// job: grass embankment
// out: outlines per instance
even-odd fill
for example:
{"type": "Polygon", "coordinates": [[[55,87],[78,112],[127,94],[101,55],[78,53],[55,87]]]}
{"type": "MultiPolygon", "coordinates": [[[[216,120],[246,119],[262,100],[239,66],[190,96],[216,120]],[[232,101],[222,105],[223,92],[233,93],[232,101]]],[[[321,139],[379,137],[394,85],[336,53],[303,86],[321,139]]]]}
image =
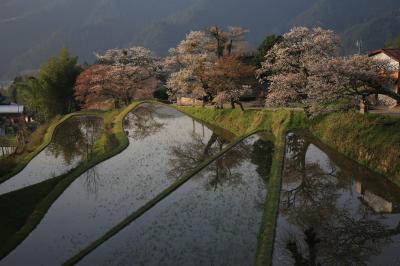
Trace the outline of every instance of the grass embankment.
{"type": "Polygon", "coordinates": [[[288,109],[282,109],[274,111],[264,110],[248,110],[244,111],[231,109],[219,110],[194,107],[177,107],[177,109],[195,118],[221,127],[232,132],[237,136],[241,136],[260,131],[268,131],[272,133],[275,139],[275,145],[268,185],[267,186],[268,193],[264,205],[264,212],[258,237],[258,244],[256,258],[256,265],[270,265],[272,261],[272,256],[276,225],[279,207],[283,163],[285,152],[285,137],[287,132],[294,129],[306,127],[306,120],[303,112],[299,112],[288,109]]]}
{"type": "Polygon", "coordinates": [[[372,170],[385,176],[395,183],[400,185],[400,117],[389,116],[368,114],[364,115],[357,113],[333,113],[310,122],[310,130],[313,135],[332,148],[372,170]]]}
{"type": "Polygon", "coordinates": [[[10,193],[0,196],[0,208],[2,217],[0,220],[0,243],[5,243],[17,232],[23,227],[27,219],[33,212],[36,206],[56,185],[62,178],[62,176],[60,176],[32,186],[10,193]]]}
{"type": "MultiPolygon", "coordinates": [[[[22,225],[13,234],[7,233],[9,237],[8,241],[2,244],[0,248],[0,259],[4,257],[27,237],[32,230],[37,226],[53,203],[73,181],[89,169],[123,151],[128,146],[129,141],[124,132],[123,127],[123,118],[141,102],[134,102],[129,106],[121,110],[115,110],[107,112],[95,111],[76,113],[68,115],[60,120],[47,130],[45,141],[38,150],[36,154],[45,148],[52,139],[52,135],[47,135],[54,132],[56,126],[72,116],[77,115],[97,115],[102,117],[105,128],[105,132],[95,144],[94,151],[89,161],[83,162],[66,174],[53,180],[55,184],[48,180],[37,185],[36,189],[40,187],[40,193],[33,187],[20,191],[30,204],[22,214],[18,218],[18,224],[22,225]]],[[[20,206],[15,206],[16,201],[13,208],[25,208],[20,206]]],[[[9,197],[15,197],[10,194],[9,197]]]]}
{"type": "Polygon", "coordinates": [[[276,135],[274,131],[280,130],[280,125],[287,122],[287,128],[305,128],[305,117],[303,113],[287,109],[279,109],[275,111],[265,110],[245,110],[244,112],[239,109],[217,109],[197,107],[186,107],[178,106],[177,109],[186,114],[194,118],[225,129],[240,137],[246,134],[259,131],[270,131],[276,135]]]}

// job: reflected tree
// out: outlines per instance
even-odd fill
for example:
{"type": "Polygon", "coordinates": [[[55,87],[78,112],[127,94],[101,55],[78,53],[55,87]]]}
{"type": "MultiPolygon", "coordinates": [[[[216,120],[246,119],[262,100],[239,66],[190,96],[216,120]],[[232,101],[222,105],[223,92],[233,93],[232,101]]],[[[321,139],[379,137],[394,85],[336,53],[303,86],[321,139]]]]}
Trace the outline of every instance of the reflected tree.
{"type": "Polygon", "coordinates": [[[218,187],[226,184],[234,186],[242,183],[242,174],[238,171],[234,171],[234,169],[239,167],[244,161],[249,159],[249,155],[251,151],[251,146],[244,141],[228,152],[225,155],[218,159],[212,164],[209,167],[210,170],[208,174],[209,178],[208,187],[206,188],[210,189],[217,190],[218,187]]]}
{"type": "Polygon", "coordinates": [[[129,136],[131,138],[135,140],[142,140],[146,138],[155,133],[159,132],[165,125],[156,120],[154,116],[155,111],[155,107],[150,105],[142,105],[137,109],[133,112],[129,113],[127,117],[124,121],[124,128],[129,136]]]}
{"type": "Polygon", "coordinates": [[[274,143],[271,141],[264,140],[260,138],[259,140],[258,140],[254,143],[252,151],[250,155],[251,162],[256,165],[257,165],[257,169],[256,170],[260,177],[264,179],[266,183],[268,181],[271,169],[273,153],[274,151],[274,143]]]}
{"type": "Polygon", "coordinates": [[[384,246],[391,242],[391,237],[400,234],[400,223],[394,228],[387,226],[368,208],[359,202],[358,203],[343,201],[343,191],[347,186],[342,180],[341,173],[331,162],[330,169],[323,170],[317,163],[307,162],[305,158],[309,144],[300,138],[294,137],[286,143],[294,147],[288,147],[288,155],[285,162],[285,171],[281,195],[280,212],[290,224],[294,225],[302,231],[301,235],[295,231],[289,230],[291,235],[287,241],[285,247],[297,265],[318,265],[318,263],[332,265],[364,265],[371,256],[380,254],[384,246]],[[298,160],[298,162],[291,161],[298,160]]]}
{"type": "Polygon", "coordinates": [[[80,157],[81,160],[86,160],[90,159],[91,155],[94,151],[94,146],[95,142],[103,130],[102,119],[98,117],[75,117],[66,121],[58,128],[56,133],[48,150],[56,157],[62,156],[66,164],[71,164],[75,159],[80,157]]]}
{"type": "Polygon", "coordinates": [[[84,183],[84,186],[89,196],[90,195],[95,195],[96,198],[98,193],[100,182],[99,175],[98,175],[96,167],[92,167],[94,168],[91,168],[85,172],[85,178],[83,179],[84,183]]]}
{"type": "Polygon", "coordinates": [[[202,136],[197,133],[193,132],[192,135],[191,141],[184,144],[178,145],[173,146],[170,151],[169,156],[170,157],[169,162],[171,169],[168,174],[172,178],[177,178],[182,176],[186,173],[193,170],[203,161],[212,155],[222,150],[224,145],[226,142],[221,138],[217,135],[213,133],[207,140],[202,136]]]}

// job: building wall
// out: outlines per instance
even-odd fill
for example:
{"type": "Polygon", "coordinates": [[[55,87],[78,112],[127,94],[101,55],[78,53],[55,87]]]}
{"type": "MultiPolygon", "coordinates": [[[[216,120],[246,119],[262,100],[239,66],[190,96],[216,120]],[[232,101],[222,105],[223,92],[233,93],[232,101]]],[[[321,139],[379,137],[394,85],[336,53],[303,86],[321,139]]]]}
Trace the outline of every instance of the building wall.
{"type": "Polygon", "coordinates": [[[397,61],[393,59],[387,55],[383,53],[379,53],[379,54],[372,56],[373,58],[381,60],[385,60],[389,61],[390,65],[393,67],[393,71],[397,73],[397,77],[398,79],[398,74],[400,70],[400,63],[397,61]]]}
{"type": "MultiPolygon", "coordinates": [[[[380,53],[371,57],[381,60],[386,60],[389,62],[393,69],[391,70],[393,71],[391,75],[392,75],[393,79],[397,81],[397,83],[393,88],[393,90],[400,94],[400,63],[389,56],[383,53],[380,53]]],[[[390,107],[396,106],[397,102],[393,99],[387,96],[383,95],[378,95],[378,104],[390,107]]]]}
{"type": "Polygon", "coordinates": [[[179,97],[177,100],[177,105],[186,106],[190,106],[194,105],[199,106],[203,104],[203,101],[200,100],[187,97],[179,97]]]}

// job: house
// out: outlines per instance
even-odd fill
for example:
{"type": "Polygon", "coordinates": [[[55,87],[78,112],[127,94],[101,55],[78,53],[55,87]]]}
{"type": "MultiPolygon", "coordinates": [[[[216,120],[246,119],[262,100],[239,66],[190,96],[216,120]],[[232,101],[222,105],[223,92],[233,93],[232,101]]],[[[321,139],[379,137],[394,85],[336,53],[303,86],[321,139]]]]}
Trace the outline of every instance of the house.
{"type": "MultiPolygon", "coordinates": [[[[400,49],[394,48],[388,49],[390,48],[386,49],[383,49],[377,50],[369,54],[369,56],[377,59],[384,60],[388,61],[391,66],[392,66],[390,70],[390,74],[393,78],[395,82],[395,86],[394,86],[393,90],[399,94],[400,94],[400,49]]],[[[389,106],[394,106],[399,104],[399,103],[392,99],[386,96],[382,95],[378,95],[378,100],[381,104],[389,106]]]]}
{"type": "Polygon", "coordinates": [[[4,136],[6,132],[5,131],[6,127],[17,124],[24,120],[25,119],[24,112],[24,106],[11,102],[10,98],[2,95],[0,93],[0,136],[4,136]]]}

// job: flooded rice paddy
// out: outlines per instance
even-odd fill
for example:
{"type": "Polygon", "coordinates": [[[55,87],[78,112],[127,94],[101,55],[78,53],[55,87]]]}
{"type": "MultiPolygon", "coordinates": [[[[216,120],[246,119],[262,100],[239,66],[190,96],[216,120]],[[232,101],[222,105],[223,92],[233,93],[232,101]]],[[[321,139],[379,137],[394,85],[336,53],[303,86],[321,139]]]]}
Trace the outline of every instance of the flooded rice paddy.
{"type": "Polygon", "coordinates": [[[89,170],[74,181],[52,205],[40,223],[19,246],[0,262],[1,265],[24,265],[28,264],[39,265],[58,265],[99,237],[113,226],[146,203],[169,186],[180,176],[200,162],[222,149],[228,141],[218,136],[208,128],[177,111],[167,107],[144,104],[129,114],[124,123],[130,142],[129,146],[125,151],[89,170]]]}
{"type": "MultiPolygon", "coordinates": [[[[0,261],[0,265],[60,265],[94,241],[167,188],[181,177],[195,170],[200,163],[221,152],[234,138],[229,132],[200,123],[169,107],[143,103],[124,119],[124,128],[129,139],[129,147],[121,153],[89,170],[76,179],[53,203],[37,227],[12,251],[0,261]]],[[[268,184],[275,144],[267,133],[258,133],[245,139],[191,178],[184,184],[81,260],[78,265],[254,265],[258,246],[259,233],[268,193],[268,184]]],[[[328,148],[302,131],[288,134],[277,227],[273,253],[273,265],[400,265],[400,188],[328,148]]],[[[56,132],[51,144],[42,152],[19,174],[0,186],[0,193],[9,192],[5,197],[18,197],[20,189],[35,184],[37,190],[52,178],[72,169],[79,163],[89,158],[95,142],[103,132],[102,119],[94,117],[75,117],[65,122],[56,132]]],[[[4,197],[0,194],[0,206],[4,197]]],[[[18,216],[18,209],[13,215],[18,216]]]]}
{"type": "Polygon", "coordinates": [[[264,174],[269,172],[273,150],[273,145],[271,141],[263,140],[262,136],[256,135],[245,140],[218,160],[199,173],[177,190],[122,231],[101,246],[82,261],[79,265],[233,265],[253,265],[257,247],[257,237],[261,222],[267,190],[266,183],[269,177],[264,174]]]}
{"type": "Polygon", "coordinates": [[[57,127],[51,143],[41,152],[19,173],[7,181],[0,184],[0,195],[38,183],[66,173],[75,167],[81,162],[88,159],[93,150],[94,144],[97,139],[101,134],[103,129],[102,124],[102,119],[95,116],[77,116],[69,119],[57,127]]]}

